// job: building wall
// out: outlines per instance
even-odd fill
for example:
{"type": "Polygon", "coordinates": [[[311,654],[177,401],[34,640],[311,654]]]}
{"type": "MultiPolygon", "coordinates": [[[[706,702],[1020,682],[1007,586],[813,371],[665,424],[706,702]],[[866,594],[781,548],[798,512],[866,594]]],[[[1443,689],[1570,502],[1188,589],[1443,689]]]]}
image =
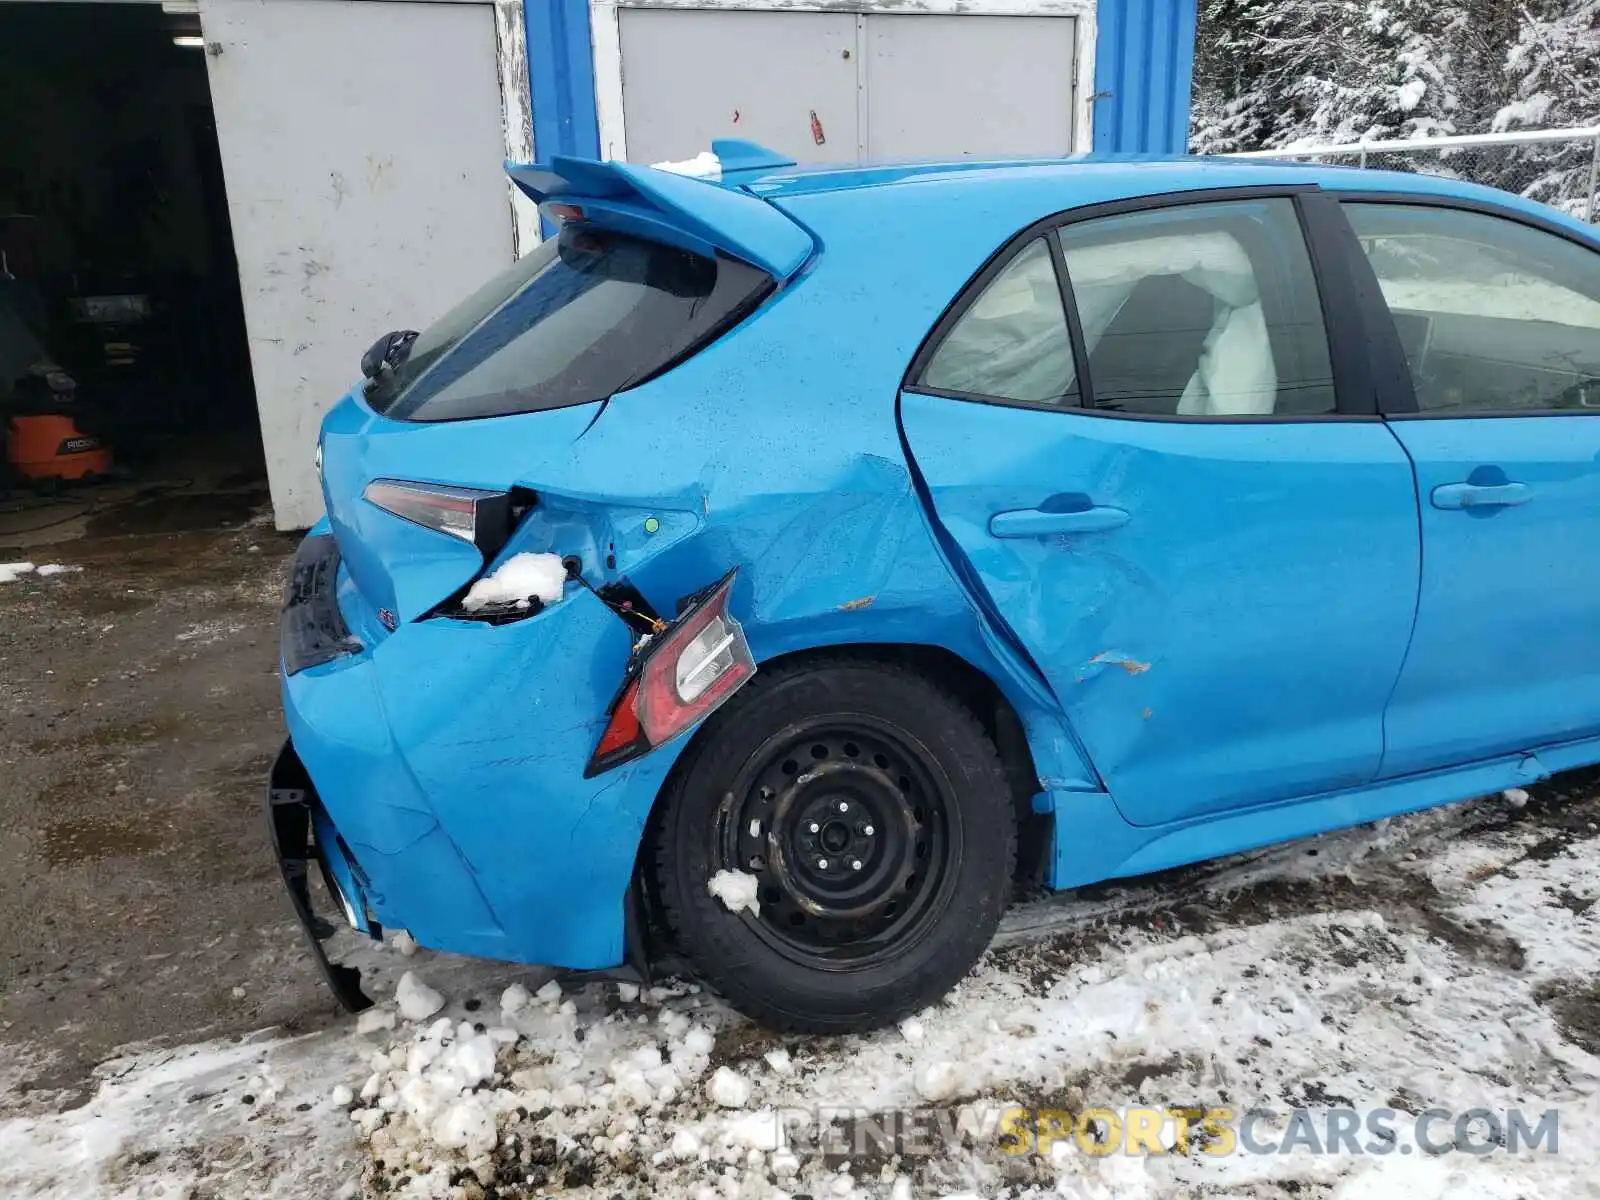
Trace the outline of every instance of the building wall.
{"type": "Polygon", "coordinates": [[[621,48],[618,7],[692,7],[811,11],[957,12],[1029,16],[1067,13],[1079,17],[1079,29],[1086,40],[1073,63],[1062,66],[1094,81],[1092,95],[1079,83],[1081,145],[1102,152],[1179,154],[1185,149],[1195,22],[1196,0],[861,0],[857,3],[837,3],[833,0],[621,0],[547,0],[527,7],[535,139],[542,155],[557,153],[626,158],[625,139],[615,133],[623,127],[621,48]]]}
{"type": "Polygon", "coordinates": [[[497,21],[489,3],[336,3],[326,0],[200,0],[211,84],[275,520],[279,528],[305,528],[323,512],[313,453],[322,416],[360,376],[360,356],[374,340],[392,329],[421,329],[514,260],[516,221],[501,163],[507,152],[497,21]]]}

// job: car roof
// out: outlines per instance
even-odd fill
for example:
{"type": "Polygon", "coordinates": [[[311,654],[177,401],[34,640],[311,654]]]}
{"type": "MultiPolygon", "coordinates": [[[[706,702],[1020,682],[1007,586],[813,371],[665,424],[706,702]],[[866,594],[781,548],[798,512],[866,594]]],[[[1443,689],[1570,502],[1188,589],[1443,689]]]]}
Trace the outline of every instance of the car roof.
{"type": "Polygon", "coordinates": [[[1594,241],[1595,229],[1550,207],[1496,189],[1438,176],[1291,160],[1194,156],[1168,157],[1091,154],[1066,158],[892,163],[861,166],[792,166],[731,172],[722,182],[789,207],[789,202],[824,196],[845,202],[851,193],[865,206],[914,200],[918,206],[945,201],[954,204],[982,202],[983,206],[1021,213],[1036,209],[1039,217],[1076,207],[1198,190],[1280,186],[1314,186],[1346,192],[1395,193],[1478,201],[1564,225],[1594,241]]]}

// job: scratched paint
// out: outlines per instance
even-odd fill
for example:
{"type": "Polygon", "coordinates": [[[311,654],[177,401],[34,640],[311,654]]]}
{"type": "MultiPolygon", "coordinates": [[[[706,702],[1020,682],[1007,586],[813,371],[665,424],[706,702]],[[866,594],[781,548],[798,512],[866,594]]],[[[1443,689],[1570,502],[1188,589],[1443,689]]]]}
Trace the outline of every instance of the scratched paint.
{"type": "Polygon", "coordinates": [[[1140,661],[1120,651],[1106,651],[1092,657],[1080,670],[1076,677],[1079,682],[1083,682],[1102,668],[1109,666],[1120,668],[1131,676],[1137,676],[1150,670],[1151,664],[1147,661],[1140,661]]]}

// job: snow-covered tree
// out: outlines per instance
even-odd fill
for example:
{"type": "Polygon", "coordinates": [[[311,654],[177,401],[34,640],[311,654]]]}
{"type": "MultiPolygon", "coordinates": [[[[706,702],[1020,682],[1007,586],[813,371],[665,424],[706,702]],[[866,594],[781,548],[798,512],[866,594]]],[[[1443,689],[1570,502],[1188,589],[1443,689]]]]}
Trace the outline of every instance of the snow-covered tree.
{"type": "MultiPolygon", "coordinates": [[[[1200,0],[1191,145],[1199,153],[1527,128],[1600,124],[1600,0],[1241,0],[1200,0]]],[[[1454,174],[1580,208],[1587,193],[1591,145],[1568,144],[1476,151],[1383,163],[1454,174]]]]}

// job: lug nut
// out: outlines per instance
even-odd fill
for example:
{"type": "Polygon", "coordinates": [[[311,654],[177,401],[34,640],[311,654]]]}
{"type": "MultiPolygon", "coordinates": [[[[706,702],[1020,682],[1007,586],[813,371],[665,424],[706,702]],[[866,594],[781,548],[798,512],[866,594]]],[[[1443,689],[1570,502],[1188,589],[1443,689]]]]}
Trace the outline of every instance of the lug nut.
{"type": "Polygon", "coordinates": [[[814,822],[809,825],[809,831],[812,833],[816,833],[820,832],[820,825],[814,822]]]}
{"type": "Polygon", "coordinates": [[[852,870],[859,871],[862,869],[862,862],[859,860],[853,860],[851,863],[852,870]]]}
{"type": "Polygon", "coordinates": [[[857,831],[861,836],[872,837],[875,831],[871,824],[863,823],[857,826],[857,831]]]}
{"type": "Polygon", "coordinates": [[[828,859],[820,858],[816,860],[817,869],[825,870],[829,867],[828,859]]]}
{"type": "Polygon", "coordinates": [[[849,808],[848,803],[841,801],[839,804],[839,810],[841,813],[848,812],[849,808]]]}

